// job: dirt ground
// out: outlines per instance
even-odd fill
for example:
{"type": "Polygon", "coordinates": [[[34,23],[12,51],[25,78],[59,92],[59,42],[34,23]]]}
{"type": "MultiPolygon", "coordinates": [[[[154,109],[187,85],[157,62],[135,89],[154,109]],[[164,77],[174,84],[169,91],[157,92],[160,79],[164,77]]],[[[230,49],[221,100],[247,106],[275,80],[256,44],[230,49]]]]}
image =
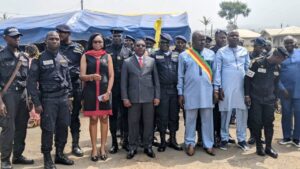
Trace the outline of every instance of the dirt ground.
{"type": "MultiPolygon", "coordinates": [[[[263,169],[269,168],[276,169],[293,169],[300,168],[300,150],[291,145],[284,146],[277,144],[281,136],[280,114],[276,114],[275,129],[275,133],[273,142],[273,146],[279,153],[279,158],[275,160],[270,157],[260,157],[255,154],[255,146],[252,146],[250,150],[246,152],[244,152],[235,145],[231,145],[228,151],[224,151],[216,148],[216,156],[212,157],[206,154],[201,148],[197,148],[196,153],[193,157],[187,156],[183,151],[179,152],[172,149],[168,149],[162,153],[157,153],[155,146],[154,148],[156,155],[156,159],[150,159],[144,154],[142,149],[140,149],[134,159],[130,160],[126,160],[126,153],[124,150],[120,150],[117,154],[113,155],[109,154],[109,157],[107,161],[102,161],[94,162],[90,161],[90,156],[91,148],[89,139],[88,124],[88,118],[81,117],[82,127],[80,144],[84,152],[85,156],[80,158],[70,155],[71,147],[71,140],[69,139],[65,151],[75,162],[75,166],[67,166],[57,165],[57,168],[62,169],[69,169],[73,168],[80,169],[140,169],[160,169],[164,168],[189,169],[200,168],[219,169],[240,168],[263,169]]],[[[28,133],[26,141],[26,149],[23,155],[35,159],[35,164],[28,166],[14,165],[14,169],[22,169],[20,168],[32,169],[43,168],[43,162],[42,155],[40,152],[40,147],[41,131],[39,127],[38,128],[28,129],[28,133]]],[[[177,136],[179,143],[183,143],[184,129],[182,116],[180,119],[180,129],[177,136]]],[[[235,127],[231,125],[231,134],[235,136],[235,127]]],[[[107,149],[111,146],[111,138],[109,134],[109,141],[108,139],[107,149]]]]}

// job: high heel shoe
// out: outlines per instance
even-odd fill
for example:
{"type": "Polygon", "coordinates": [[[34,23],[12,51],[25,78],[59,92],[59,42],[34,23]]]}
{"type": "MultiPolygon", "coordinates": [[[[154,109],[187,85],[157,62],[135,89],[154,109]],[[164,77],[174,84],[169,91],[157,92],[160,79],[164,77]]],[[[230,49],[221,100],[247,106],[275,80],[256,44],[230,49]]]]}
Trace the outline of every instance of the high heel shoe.
{"type": "Polygon", "coordinates": [[[91,154],[90,160],[94,162],[97,162],[99,159],[98,154],[94,156],[91,154]]]}
{"type": "Polygon", "coordinates": [[[106,151],[105,152],[103,155],[100,150],[100,154],[99,158],[104,161],[108,158],[106,151]]]}

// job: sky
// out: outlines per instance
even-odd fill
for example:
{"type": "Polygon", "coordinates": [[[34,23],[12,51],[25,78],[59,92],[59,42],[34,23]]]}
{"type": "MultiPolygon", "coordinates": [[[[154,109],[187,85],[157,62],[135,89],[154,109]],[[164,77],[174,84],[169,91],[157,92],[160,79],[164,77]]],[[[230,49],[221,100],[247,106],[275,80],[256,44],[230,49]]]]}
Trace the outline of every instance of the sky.
{"type": "MultiPolygon", "coordinates": [[[[189,23],[193,31],[194,30],[204,30],[204,25],[200,22],[203,16],[210,18],[213,25],[213,29],[219,28],[222,29],[226,28],[227,22],[226,20],[219,17],[217,13],[220,9],[219,4],[223,0],[84,0],[84,9],[121,14],[161,13],[174,13],[187,12],[189,16],[189,23]]],[[[239,0],[246,3],[251,10],[250,14],[247,18],[239,17],[238,22],[239,28],[247,28],[259,31],[265,28],[279,28],[281,24],[284,26],[300,26],[300,12],[299,8],[300,4],[300,0],[239,0]]],[[[7,13],[8,17],[17,17],[48,14],[66,12],[77,10],[80,10],[80,0],[0,0],[0,14],[7,13]]]]}

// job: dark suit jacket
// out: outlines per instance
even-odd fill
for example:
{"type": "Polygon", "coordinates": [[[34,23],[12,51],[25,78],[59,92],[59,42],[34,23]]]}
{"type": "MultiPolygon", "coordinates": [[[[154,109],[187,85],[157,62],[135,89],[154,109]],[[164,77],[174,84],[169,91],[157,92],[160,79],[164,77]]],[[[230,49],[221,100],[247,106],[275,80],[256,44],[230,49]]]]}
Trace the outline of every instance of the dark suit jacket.
{"type": "Polygon", "coordinates": [[[159,79],[156,66],[155,61],[154,59],[148,56],[143,56],[143,67],[141,68],[135,55],[125,60],[122,67],[121,78],[121,96],[123,100],[125,99],[129,99],[131,103],[147,103],[152,102],[154,98],[160,99],[160,86],[159,79]]]}

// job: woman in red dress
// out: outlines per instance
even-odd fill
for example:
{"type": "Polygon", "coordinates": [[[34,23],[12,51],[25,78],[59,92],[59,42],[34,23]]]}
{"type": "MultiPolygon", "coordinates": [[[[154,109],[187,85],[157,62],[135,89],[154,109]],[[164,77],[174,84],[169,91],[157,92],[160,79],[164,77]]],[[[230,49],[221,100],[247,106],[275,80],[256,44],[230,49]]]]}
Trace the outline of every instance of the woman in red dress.
{"type": "Polygon", "coordinates": [[[102,160],[107,160],[107,155],[105,147],[107,141],[108,127],[108,116],[112,115],[111,102],[111,90],[113,85],[114,77],[113,65],[111,56],[106,53],[105,48],[104,40],[102,35],[98,33],[91,35],[88,41],[88,45],[87,50],[81,59],[80,72],[80,77],[83,82],[84,80],[83,99],[83,104],[84,116],[90,117],[89,129],[92,146],[91,159],[93,161],[98,161],[98,157],[102,160]],[[101,141],[100,156],[99,156],[96,145],[97,143],[97,127],[98,121],[100,121],[101,135],[101,141]]]}

